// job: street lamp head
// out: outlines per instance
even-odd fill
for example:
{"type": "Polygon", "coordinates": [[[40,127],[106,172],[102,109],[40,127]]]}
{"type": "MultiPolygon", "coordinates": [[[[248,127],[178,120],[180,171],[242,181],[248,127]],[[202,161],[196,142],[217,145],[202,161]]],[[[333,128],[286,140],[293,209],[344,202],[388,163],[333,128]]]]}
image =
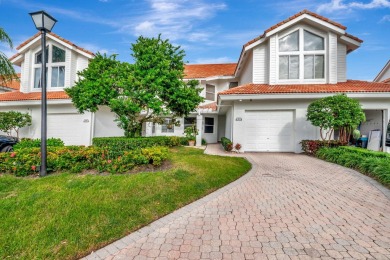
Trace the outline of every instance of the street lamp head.
{"type": "Polygon", "coordinates": [[[42,10],[43,11],[39,11],[30,13],[31,16],[35,25],[38,30],[43,31],[50,32],[54,26],[57,21],[57,20],[50,15],[44,11],[42,10]]]}

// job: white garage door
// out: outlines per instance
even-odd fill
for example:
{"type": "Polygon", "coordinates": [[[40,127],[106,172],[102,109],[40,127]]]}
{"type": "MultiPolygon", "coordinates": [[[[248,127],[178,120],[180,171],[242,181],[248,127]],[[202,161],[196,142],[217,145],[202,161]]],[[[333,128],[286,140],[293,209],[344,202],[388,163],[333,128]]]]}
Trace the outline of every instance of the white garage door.
{"type": "Polygon", "coordinates": [[[90,139],[90,116],[87,114],[75,114],[48,114],[47,119],[47,137],[49,138],[53,137],[62,139],[66,145],[89,145],[90,139]]]}
{"type": "Polygon", "coordinates": [[[245,151],[260,151],[283,152],[293,152],[293,111],[246,111],[245,121],[246,133],[246,140],[245,151]]]}

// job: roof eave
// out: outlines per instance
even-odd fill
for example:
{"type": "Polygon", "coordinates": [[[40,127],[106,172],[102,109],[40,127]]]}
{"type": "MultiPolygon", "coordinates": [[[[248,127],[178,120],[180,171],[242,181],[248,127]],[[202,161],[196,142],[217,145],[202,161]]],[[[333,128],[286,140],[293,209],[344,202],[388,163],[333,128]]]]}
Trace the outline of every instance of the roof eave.
{"type": "Polygon", "coordinates": [[[217,99],[221,101],[217,104],[220,105],[224,101],[245,100],[249,100],[280,99],[291,99],[292,97],[298,99],[314,99],[321,98],[327,96],[332,96],[338,93],[344,93],[348,96],[354,98],[362,98],[366,99],[373,98],[390,98],[390,92],[345,92],[339,91],[341,92],[332,92],[310,93],[278,93],[256,94],[219,94],[217,99]]]}

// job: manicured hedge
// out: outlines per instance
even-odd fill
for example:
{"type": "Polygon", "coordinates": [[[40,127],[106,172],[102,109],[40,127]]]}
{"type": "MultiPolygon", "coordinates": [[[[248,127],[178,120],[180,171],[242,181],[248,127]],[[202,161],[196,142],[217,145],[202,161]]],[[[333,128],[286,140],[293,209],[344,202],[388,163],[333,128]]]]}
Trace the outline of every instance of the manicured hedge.
{"type": "MultiPolygon", "coordinates": [[[[40,139],[34,139],[26,138],[22,138],[18,143],[13,146],[13,149],[16,150],[27,148],[39,147],[41,146],[41,142],[40,139]]],[[[47,146],[58,147],[62,147],[64,146],[64,142],[59,138],[48,138],[47,141],[47,146]]]]}
{"type": "Polygon", "coordinates": [[[316,156],[321,159],[331,162],[360,171],[364,174],[371,176],[375,178],[383,184],[390,186],[390,154],[379,152],[372,151],[365,149],[354,147],[345,147],[331,148],[322,148],[317,152],[316,156]]]}
{"type": "Polygon", "coordinates": [[[336,140],[325,141],[321,140],[303,140],[300,142],[303,152],[308,155],[315,156],[318,150],[323,147],[337,147],[346,145],[347,144],[336,140]]]}
{"type": "Polygon", "coordinates": [[[233,148],[233,144],[231,140],[225,137],[222,137],[221,140],[222,145],[225,151],[231,151],[233,148]]]}
{"type": "MultiPolygon", "coordinates": [[[[151,147],[128,151],[125,151],[119,156],[112,157],[105,148],[92,147],[66,146],[68,147],[48,147],[47,162],[48,169],[52,171],[69,171],[74,173],[78,173],[84,170],[95,170],[99,172],[121,173],[129,171],[136,166],[149,164],[157,166],[161,164],[163,160],[167,158],[168,154],[168,148],[164,147],[151,147]]],[[[12,173],[17,176],[26,176],[36,173],[40,164],[40,148],[24,148],[14,152],[8,153],[0,153],[0,173],[12,173]]]]}
{"type": "Polygon", "coordinates": [[[170,147],[184,145],[188,145],[188,141],[186,137],[168,136],[156,136],[154,137],[141,137],[137,138],[115,137],[103,137],[93,138],[93,146],[108,149],[111,156],[117,156],[121,155],[125,151],[135,150],[142,148],[158,146],[170,147]]]}

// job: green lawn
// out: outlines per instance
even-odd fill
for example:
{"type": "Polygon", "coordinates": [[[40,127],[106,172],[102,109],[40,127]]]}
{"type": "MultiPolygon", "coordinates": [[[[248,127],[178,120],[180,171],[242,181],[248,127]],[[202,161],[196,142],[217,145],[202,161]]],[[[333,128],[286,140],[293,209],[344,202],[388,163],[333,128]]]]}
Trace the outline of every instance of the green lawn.
{"type": "Polygon", "coordinates": [[[90,175],[60,174],[50,176],[43,178],[18,178],[7,175],[0,175],[0,259],[75,259],[88,254],[92,251],[112,242],[169,213],[231,182],[246,173],[252,167],[245,159],[241,158],[204,155],[202,150],[179,147],[171,150],[170,160],[172,165],[170,170],[161,172],[117,175],[90,175]]]}

